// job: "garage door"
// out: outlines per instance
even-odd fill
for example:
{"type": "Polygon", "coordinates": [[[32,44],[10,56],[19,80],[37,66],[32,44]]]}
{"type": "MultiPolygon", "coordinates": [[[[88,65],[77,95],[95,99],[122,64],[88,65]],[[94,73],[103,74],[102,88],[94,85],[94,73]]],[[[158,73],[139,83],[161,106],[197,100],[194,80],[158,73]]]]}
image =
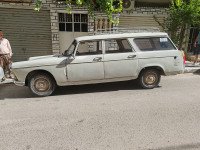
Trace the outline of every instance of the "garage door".
{"type": "MultiPolygon", "coordinates": [[[[120,16],[119,21],[119,28],[133,28],[138,27],[136,28],[141,27],[156,27],[160,29],[161,32],[162,30],[162,26],[161,28],[157,22],[156,22],[152,16],[120,16]]],[[[166,17],[157,17],[160,22],[163,23],[165,18],[166,17]]]]}
{"type": "Polygon", "coordinates": [[[32,56],[47,55],[52,54],[51,30],[50,16],[50,12],[46,10],[42,10],[39,12],[29,9],[18,9],[4,8],[0,8],[0,28],[4,33],[4,37],[8,39],[10,41],[12,49],[14,54],[13,57],[13,61],[21,61],[29,59],[27,58],[32,56]]]}

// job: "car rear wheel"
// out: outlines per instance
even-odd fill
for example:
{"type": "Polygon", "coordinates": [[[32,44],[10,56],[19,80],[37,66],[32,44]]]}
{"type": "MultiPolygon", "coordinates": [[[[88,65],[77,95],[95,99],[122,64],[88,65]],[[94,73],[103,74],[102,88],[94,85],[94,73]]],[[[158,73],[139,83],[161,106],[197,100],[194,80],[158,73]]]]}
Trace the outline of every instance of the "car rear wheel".
{"type": "Polygon", "coordinates": [[[40,74],[36,74],[34,75],[30,78],[28,86],[32,93],[36,94],[35,95],[43,97],[44,96],[48,96],[52,94],[55,90],[56,86],[56,84],[54,80],[50,75],[46,74],[42,74],[44,73],[40,74]]]}
{"type": "Polygon", "coordinates": [[[141,87],[147,89],[151,89],[157,87],[160,82],[161,76],[159,71],[155,69],[145,69],[147,70],[143,70],[140,75],[139,78],[139,83],[141,87]]]}

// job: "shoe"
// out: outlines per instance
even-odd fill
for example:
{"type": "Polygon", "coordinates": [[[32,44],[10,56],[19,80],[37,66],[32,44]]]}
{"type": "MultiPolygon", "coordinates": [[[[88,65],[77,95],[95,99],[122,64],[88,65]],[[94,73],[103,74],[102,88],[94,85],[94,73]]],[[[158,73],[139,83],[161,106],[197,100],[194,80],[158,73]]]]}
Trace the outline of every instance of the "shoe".
{"type": "Polygon", "coordinates": [[[12,74],[10,74],[10,78],[13,79],[15,79],[15,76],[12,74]]]}

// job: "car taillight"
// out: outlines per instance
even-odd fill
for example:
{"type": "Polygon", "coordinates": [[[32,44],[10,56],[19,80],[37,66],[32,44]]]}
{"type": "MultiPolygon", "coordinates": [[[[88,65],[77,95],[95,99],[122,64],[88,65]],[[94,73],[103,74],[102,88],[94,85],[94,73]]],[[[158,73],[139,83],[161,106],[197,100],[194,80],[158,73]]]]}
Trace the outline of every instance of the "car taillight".
{"type": "Polygon", "coordinates": [[[181,50],[183,56],[184,64],[185,66],[185,55],[183,50],[181,50]]]}

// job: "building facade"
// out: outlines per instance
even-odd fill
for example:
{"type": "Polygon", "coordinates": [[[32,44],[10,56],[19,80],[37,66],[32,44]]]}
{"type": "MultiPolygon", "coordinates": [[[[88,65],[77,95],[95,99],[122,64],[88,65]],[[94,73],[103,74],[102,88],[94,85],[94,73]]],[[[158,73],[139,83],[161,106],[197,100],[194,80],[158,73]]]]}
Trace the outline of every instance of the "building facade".
{"type": "Polygon", "coordinates": [[[157,27],[162,30],[158,24],[153,17],[154,15],[158,18],[160,22],[164,22],[166,17],[168,13],[167,8],[169,5],[169,0],[155,0],[153,3],[149,0],[124,0],[129,1],[128,5],[124,5],[122,13],[114,15],[114,17],[119,19],[119,25],[116,25],[109,22],[106,16],[103,12],[94,12],[95,19],[88,16],[88,12],[86,7],[78,6],[72,6],[72,14],[67,14],[65,2],[61,1],[47,0],[43,0],[43,5],[42,9],[38,12],[33,10],[36,4],[36,0],[0,0],[0,29],[4,31],[4,35],[10,42],[14,53],[13,57],[13,61],[20,61],[27,60],[29,57],[43,55],[49,55],[53,54],[62,53],[68,48],[75,37],[87,35],[93,35],[99,32],[104,31],[112,32],[115,29],[123,28],[124,29],[130,29],[136,27],[157,27]]]}

